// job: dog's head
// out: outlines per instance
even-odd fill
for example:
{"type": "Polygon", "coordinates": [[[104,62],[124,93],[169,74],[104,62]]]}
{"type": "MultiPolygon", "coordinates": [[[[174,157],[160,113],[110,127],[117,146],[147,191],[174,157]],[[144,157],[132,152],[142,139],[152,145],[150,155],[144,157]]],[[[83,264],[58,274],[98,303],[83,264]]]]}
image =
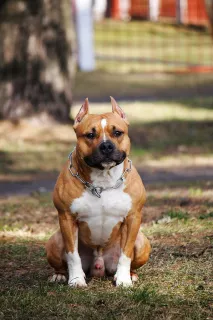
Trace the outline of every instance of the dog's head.
{"type": "Polygon", "coordinates": [[[79,157],[90,167],[101,169],[110,168],[123,162],[125,158],[129,155],[130,147],[130,141],[128,135],[128,122],[124,113],[117,103],[114,98],[111,97],[112,108],[112,112],[99,115],[89,114],[89,101],[86,99],[75,119],[74,128],[77,138],[77,143],[76,150],[79,157]]]}

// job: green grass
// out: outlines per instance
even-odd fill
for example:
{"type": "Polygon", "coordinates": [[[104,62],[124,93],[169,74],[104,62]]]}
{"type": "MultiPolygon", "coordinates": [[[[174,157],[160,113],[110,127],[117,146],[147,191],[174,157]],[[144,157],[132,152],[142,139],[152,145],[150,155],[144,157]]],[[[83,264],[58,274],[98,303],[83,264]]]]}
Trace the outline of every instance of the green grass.
{"type": "MultiPolygon", "coordinates": [[[[147,102],[143,101],[141,102],[137,100],[130,102],[122,101],[122,107],[126,114],[131,125],[133,124],[140,123],[147,124],[155,122],[183,121],[194,121],[198,122],[207,121],[213,121],[213,97],[201,97],[197,96],[199,97],[194,98],[170,100],[147,102]]],[[[109,103],[92,103],[90,107],[90,113],[99,113],[110,112],[110,107],[109,103]]],[[[71,111],[73,117],[76,115],[79,109],[79,105],[75,105],[71,111]]]]}
{"type": "Polygon", "coordinates": [[[153,73],[149,74],[141,73],[136,73],[120,74],[122,69],[119,65],[114,68],[113,72],[98,70],[91,72],[77,72],[73,90],[75,100],[79,101],[78,106],[79,108],[86,97],[99,102],[106,101],[110,101],[109,96],[115,97],[122,104],[125,100],[125,99],[134,101],[141,100],[154,99],[153,106],[158,101],[165,99],[165,101],[169,92],[170,100],[177,100],[173,102],[179,103],[184,102],[184,106],[194,108],[192,109],[205,107],[211,110],[212,106],[212,97],[209,95],[205,97],[199,97],[199,90],[205,90],[211,94],[212,89],[213,73],[197,74],[185,74],[163,73],[157,74],[153,73]],[[189,96],[189,99],[183,98],[189,96]],[[197,94],[195,89],[195,88],[197,88],[197,94]]]}
{"type": "Polygon", "coordinates": [[[172,219],[174,219],[183,220],[181,219],[187,220],[189,217],[188,213],[180,210],[171,210],[167,212],[166,215],[172,219]]]}
{"type": "Polygon", "coordinates": [[[98,56],[97,67],[99,69],[113,72],[115,69],[124,72],[165,71],[171,71],[180,70],[189,64],[207,65],[213,66],[213,59],[212,61],[213,52],[211,38],[207,30],[196,30],[191,28],[183,27],[161,23],[154,23],[142,21],[123,22],[119,21],[106,20],[103,22],[95,24],[95,49],[98,56]],[[125,59],[134,59],[121,62],[109,61],[110,57],[116,57],[125,59]],[[137,56],[145,60],[140,62],[134,60],[137,56]],[[101,56],[106,58],[103,60],[99,59],[101,56]],[[180,65],[174,65],[177,61],[180,65]]]}
{"type": "Polygon", "coordinates": [[[210,213],[200,215],[199,218],[200,219],[204,220],[203,219],[213,218],[213,212],[208,212],[210,213]]]}

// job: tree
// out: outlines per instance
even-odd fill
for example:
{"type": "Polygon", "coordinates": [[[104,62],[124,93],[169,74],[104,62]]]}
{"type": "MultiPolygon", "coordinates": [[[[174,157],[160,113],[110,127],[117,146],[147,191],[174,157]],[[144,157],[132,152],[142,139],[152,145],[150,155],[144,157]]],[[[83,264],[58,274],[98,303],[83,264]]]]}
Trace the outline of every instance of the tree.
{"type": "Polygon", "coordinates": [[[1,119],[7,119],[16,120],[25,117],[46,115],[42,118],[48,119],[50,118],[62,122],[70,122],[69,116],[72,99],[72,81],[75,71],[75,44],[74,29],[72,23],[72,8],[70,0],[1,0],[0,5],[0,116],[1,119]]]}

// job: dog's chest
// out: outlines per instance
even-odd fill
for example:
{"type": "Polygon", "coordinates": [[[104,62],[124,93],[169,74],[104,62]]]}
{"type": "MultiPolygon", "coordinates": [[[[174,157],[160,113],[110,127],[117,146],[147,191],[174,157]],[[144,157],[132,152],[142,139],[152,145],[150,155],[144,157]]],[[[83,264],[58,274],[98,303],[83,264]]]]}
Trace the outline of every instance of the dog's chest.
{"type": "MultiPolygon", "coordinates": [[[[123,221],[126,216],[131,208],[131,198],[127,193],[123,191],[124,187],[124,184],[119,187],[120,188],[114,189],[104,190],[101,194],[101,198],[96,197],[87,190],[85,190],[81,197],[78,198],[73,201],[71,207],[71,213],[77,213],[77,218],[79,221],[86,222],[90,230],[91,234],[91,240],[94,245],[104,245],[109,239],[113,229],[118,223],[123,221]]],[[[120,176],[115,174],[111,179],[108,176],[105,182],[103,178],[103,180],[99,180],[99,186],[103,187],[111,185],[112,186],[116,181],[116,176],[120,176]]]]}

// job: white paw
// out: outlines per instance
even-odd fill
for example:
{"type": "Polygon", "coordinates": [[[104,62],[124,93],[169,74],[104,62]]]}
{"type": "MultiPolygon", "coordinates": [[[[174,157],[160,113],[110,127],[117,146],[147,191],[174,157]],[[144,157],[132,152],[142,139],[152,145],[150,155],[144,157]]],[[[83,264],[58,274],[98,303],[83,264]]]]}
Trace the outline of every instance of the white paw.
{"type": "Polygon", "coordinates": [[[139,278],[137,274],[136,273],[132,273],[131,275],[131,279],[133,283],[138,281],[139,278]]]}
{"type": "Polygon", "coordinates": [[[85,275],[83,271],[80,257],[76,249],[73,253],[69,252],[66,255],[67,262],[68,266],[69,276],[68,285],[72,287],[86,287],[87,285],[85,279],[85,275]]]}
{"type": "Polygon", "coordinates": [[[85,279],[85,277],[81,275],[74,275],[70,277],[68,283],[69,286],[74,287],[86,287],[87,285],[85,279]]]}
{"type": "Polygon", "coordinates": [[[119,271],[118,273],[117,271],[114,277],[114,279],[117,287],[118,286],[129,287],[133,285],[132,282],[131,277],[129,272],[119,271]]]}
{"type": "Polygon", "coordinates": [[[62,274],[55,274],[51,276],[48,278],[49,283],[50,282],[66,282],[66,277],[62,274]]]}

